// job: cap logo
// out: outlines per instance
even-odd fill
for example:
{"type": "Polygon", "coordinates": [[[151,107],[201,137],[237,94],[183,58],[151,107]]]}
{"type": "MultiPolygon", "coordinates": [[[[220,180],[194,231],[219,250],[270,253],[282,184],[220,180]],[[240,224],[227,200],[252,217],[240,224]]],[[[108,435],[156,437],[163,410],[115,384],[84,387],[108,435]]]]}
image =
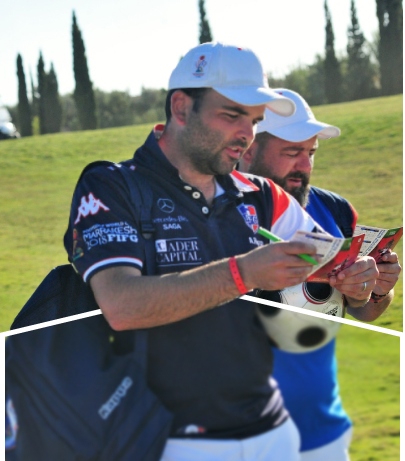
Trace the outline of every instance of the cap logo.
{"type": "Polygon", "coordinates": [[[193,75],[199,78],[204,76],[204,68],[206,67],[207,63],[206,56],[201,54],[195,64],[196,68],[195,73],[194,71],[193,75]]]}

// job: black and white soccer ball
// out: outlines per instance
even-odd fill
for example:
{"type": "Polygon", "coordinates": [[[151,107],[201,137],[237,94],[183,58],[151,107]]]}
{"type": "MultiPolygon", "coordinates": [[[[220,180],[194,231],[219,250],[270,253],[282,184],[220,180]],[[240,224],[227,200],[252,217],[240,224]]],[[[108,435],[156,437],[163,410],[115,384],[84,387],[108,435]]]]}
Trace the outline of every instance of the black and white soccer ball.
{"type": "MultiPolygon", "coordinates": [[[[303,353],[312,351],[320,348],[329,342],[336,336],[341,324],[332,320],[327,320],[283,309],[279,307],[257,304],[257,314],[272,343],[281,350],[294,353],[303,353]]],[[[257,296],[264,299],[331,315],[339,317],[344,317],[344,299],[342,293],[325,283],[306,282],[301,284],[278,291],[259,291],[257,296]]]]}

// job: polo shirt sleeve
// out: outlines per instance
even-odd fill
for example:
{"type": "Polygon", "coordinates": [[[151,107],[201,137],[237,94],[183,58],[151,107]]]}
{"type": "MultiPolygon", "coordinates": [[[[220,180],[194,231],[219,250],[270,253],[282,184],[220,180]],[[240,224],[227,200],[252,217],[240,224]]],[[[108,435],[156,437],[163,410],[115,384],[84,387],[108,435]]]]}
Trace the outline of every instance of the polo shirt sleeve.
{"type": "Polygon", "coordinates": [[[86,172],[77,185],[73,195],[68,227],[64,239],[64,244],[69,259],[86,283],[98,271],[115,266],[132,266],[142,270],[144,262],[144,244],[136,220],[132,213],[130,198],[120,172],[113,166],[99,166],[86,172]]]}

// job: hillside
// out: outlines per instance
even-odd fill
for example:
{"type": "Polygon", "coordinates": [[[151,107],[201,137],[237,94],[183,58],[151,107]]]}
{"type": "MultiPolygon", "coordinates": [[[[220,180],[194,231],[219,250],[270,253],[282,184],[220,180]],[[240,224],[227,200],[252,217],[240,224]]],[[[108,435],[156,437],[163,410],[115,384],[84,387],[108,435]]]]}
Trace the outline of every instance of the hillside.
{"type": "MultiPolygon", "coordinates": [[[[143,142],[152,125],[142,125],[103,130],[56,134],[0,142],[0,211],[2,218],[0,233],[0,304],[3,308],[0,315],[0,331],[6,331],[15,315],[47,272],[55,265],[66,262],[62,241],[67,222],[72,192],[81,170],[88,162],[99,159],[107,159],[117,161],[131,157],[136,147],[143,142]]],[[[399,226],[402,222],[402,95],[333,105],[316,107],[314,111],[317,117],[342,128],[342,137],[321,142],[312,183],[321,187],[327,187],[347,197],[359,211],[359,223],[378,226],[399,226]]],[[[402,284],[398,284],[396,304],[377,323],[397,330],[402,328],[402,284]]]]}
{"type": "MultiPolygon", "coordinates": [[[[72,193],[80,172],[86,164],[94,160],[105,159],[118,161],[131,157],[136,147],[142,143],[153,125],[144,125],[85,132],[65,133],[0,142],[0,214],[2,218],[0,229],[0,331],[6,331],[19,310],[52,267],[67,262],[62,240],[67,224],[72,193]]],[[[381,227],[397,227],[403,223],[402,124],[402,95],[313,108],[318,119],[341,127],[342,137],[320,142],[320,148],[316,156],[313,184],[333,190],[347,197],[359,212],[359,223],[381,227]]],[[[396,461],[399,457],[399,338],[343,325],[337,343],[337,352],[339,363],[339,377],[344,405],[354,423],[354,437],[351,449],[351,461],[396,461]]],[[[402,331],[403,291],[402,277],[396,288],[396,296],[392,305],[374,324],[402,331]]],[[[403,262],[402,242],[395,248],[403,262]]]]}

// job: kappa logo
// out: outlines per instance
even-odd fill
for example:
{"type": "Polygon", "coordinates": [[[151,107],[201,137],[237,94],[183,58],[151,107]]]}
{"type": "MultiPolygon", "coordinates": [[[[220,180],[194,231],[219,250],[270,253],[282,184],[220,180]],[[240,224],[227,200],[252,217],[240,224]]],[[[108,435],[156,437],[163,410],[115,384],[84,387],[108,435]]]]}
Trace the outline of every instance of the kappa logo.
{"type": "Polygon", "coordinates": [[[86,218],[89,214],[96,215],[101,208],[105,211],[109,211],[109,208],[102,203],[101,200],[97,199],[92,193],[89,193],[88,197],[83,196],[81,199],[81,203],[78,209],[78,215],[74,223],[75,225],[79,223],[81,218],[86,218]]]}
{"type": "Polygon", "coordinates": [[[160,198],[159,200],[158,198],[157,204],[160,210],[166,213],[171,213],[174,211],[175,207],[173,201],[167,198],[160,198]]]}
{"type": "Polygon", "coordinates": [[[114,410],[118,407],[122,400],[127,394],[128,389],[134,384],[131,378],[127,376],[122,381],[117,388],[110,398],[102,405],[98,411],[100,417],[104,420],[106,420],[114,410]]]}
{"type": "Polygon", "coordinates": [[[240,213],[244,219],[247,226],[251,228],[255,234],[256,233],[258,232],[259,226],[258,219],[255,207],[252,205],[248,205],[242,204],[237,207],[237,208],[240,213]]]}

